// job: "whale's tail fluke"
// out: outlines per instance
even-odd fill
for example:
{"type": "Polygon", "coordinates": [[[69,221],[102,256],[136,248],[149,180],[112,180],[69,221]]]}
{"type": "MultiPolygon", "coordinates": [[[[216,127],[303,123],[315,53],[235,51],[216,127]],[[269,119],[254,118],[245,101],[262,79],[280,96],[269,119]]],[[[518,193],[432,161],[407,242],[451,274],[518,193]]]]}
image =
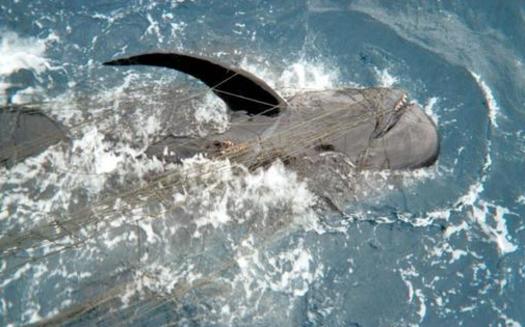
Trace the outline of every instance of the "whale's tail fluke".
{"type": "Polygon", "coordinates": [[[174,69],[190,75],[200,80],[212,89],[212,91],[224,101],[232,111],[244,111],[251,115],[277,116],[286,106],[285,101],[271,88],[263,81],[250,73],[240,69],[228,67],[209,59],[199,56],[175,53],[149,53],[105,62],[104,65],[111,65],[115,66],[128,65],[145,65],[163,67],[174,69]]]}

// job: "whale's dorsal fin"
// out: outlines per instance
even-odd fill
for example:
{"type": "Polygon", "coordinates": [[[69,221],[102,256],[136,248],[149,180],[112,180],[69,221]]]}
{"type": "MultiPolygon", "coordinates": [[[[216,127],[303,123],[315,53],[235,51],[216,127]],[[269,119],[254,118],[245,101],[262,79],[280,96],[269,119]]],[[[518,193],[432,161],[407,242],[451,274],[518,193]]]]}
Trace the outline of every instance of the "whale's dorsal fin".
{"type": "Polygon", "coordinates": [[[235,68],[231,68],[207,58],[193,55],[174,53],[148,53],[114,60],[104,63],[104,65],[146,65],[170,68],[186,73],[200,80],[212,89],[214,93],[222,99],[232,111],[244,111],[251,115],[257,115],[274,116],[283,111],[286,106],[285,101],[271,88],[263,81],[252,74],[241,69],[235,68]]]}

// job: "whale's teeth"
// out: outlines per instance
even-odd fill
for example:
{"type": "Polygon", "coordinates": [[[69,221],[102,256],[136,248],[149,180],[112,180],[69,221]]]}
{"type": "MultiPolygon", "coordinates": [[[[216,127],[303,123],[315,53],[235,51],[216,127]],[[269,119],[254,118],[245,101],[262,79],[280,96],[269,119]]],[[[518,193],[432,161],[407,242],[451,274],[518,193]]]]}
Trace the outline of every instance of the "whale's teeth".
{"type": "Polygon", "coordinates": [[[403,94],[396,104],[394,108],[394,111],[398,111],[404,107],[408,104],[407,101],[407,95],[405,94],[403,94]]]}

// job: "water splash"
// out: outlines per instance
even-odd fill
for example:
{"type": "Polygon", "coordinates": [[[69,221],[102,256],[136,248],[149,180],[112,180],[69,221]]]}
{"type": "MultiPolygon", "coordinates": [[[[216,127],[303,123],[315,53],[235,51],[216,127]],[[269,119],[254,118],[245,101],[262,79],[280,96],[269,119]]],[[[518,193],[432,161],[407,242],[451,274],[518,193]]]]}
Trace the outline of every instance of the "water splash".
{"type": "Polygon", "coordinates": [[[59,38],[54,34],[50,34],[47,38],[43,39],[32,37],[20,37],[17,33],[0,29],[0,52],[2,55],[2,60],[0,60],[0,102],[6,102],[9,100],[6,93],[9,88],[16,87],[19,94],[10,100],[16,103],[26,102],[34,98],[36,94],[43,94],[43,89],[39,87],[28,87],[24,85],[12,85],[8,79],[10,75],[24,69],[30,70],[38,76],[40,74],[52,68],[50,59],[46,57],[45,53],[49,44],[59,38]]]}
{"type": "Polygon", "coordinates": [[[374,67],[374,71],[375,71],[378,84],[383,87],[393,87],[399,83],[399,78],[391,74],[387,68],[380,70],[378,68],[374,67]]]}

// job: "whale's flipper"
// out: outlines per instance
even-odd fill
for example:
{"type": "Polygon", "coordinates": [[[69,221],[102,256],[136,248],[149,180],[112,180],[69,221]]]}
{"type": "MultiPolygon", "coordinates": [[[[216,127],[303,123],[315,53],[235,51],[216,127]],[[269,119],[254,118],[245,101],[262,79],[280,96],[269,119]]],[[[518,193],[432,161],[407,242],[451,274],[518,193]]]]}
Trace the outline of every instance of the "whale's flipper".
{"type": "Polygon", "coordinates": [[[10,166],[28,157],[41,153],[50,146],[61,141],[67,141],[67,136],[64,130],[60,124],[47,116],[41,111],[37,109],[18,107],[9,107],[11,108],[0,107],[0,166],[10,166]]]}
{"type": "Polygon", "coordinates": [[[149,53],[115,60],[104,63],[104,65],[147,65],[171,68],[188,74],[200,80],[212,89],[214,93],[222,99],[232,111],[244,111],[251,115],[277,116],[286,106],[285,101],[263,81],[250,73],[238,68],[231,68],[209,59],[197,56],[175,53],[149,53]]]}

